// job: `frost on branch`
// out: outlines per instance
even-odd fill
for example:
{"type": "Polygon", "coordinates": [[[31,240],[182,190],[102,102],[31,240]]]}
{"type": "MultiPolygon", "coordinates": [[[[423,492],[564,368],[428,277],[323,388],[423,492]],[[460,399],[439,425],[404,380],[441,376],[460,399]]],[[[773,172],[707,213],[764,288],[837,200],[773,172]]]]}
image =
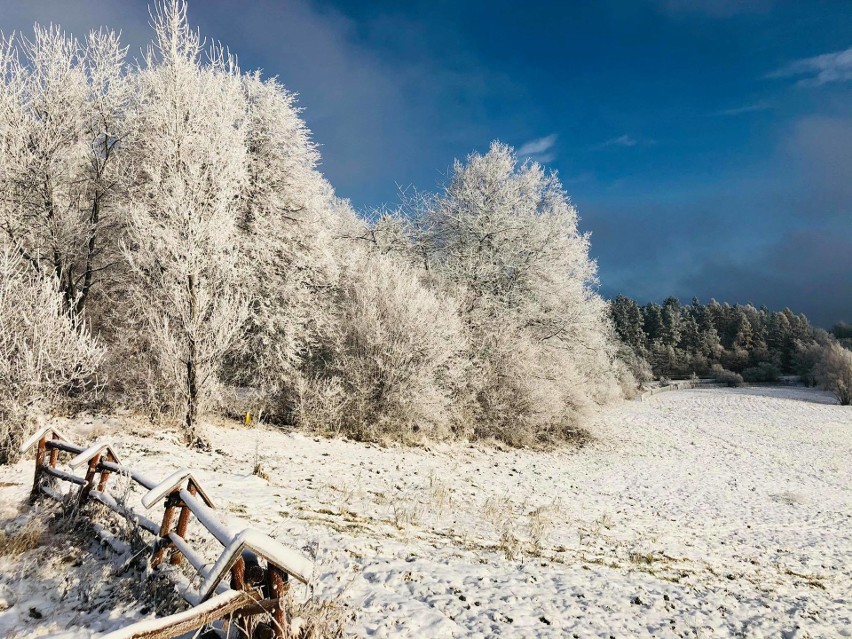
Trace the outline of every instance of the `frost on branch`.
{"type": "Polygon", "coordinates": [[[0,193],[0,246],[12,247],[23,257],[26,266],[55,278],[68,308],[81,313],[100,282],[114,268],[117,258],[118,209],[126,184],[127,167],[118,149],[126,131],[127,83],[121,72],[125,53],[114,32],[93,32],[81,43],[56,27],[35,27],[33,39],[19,38],[0,41],[0,193]]]}
{"type": "Polygon", "coordinates": [[[336,286],[338,271],[332,236],[341,204],[334,196],[332,189],[316,168],[319,156],[294,103],[294,97],[274,80],[262,80],[257,73],[242,76],[241,83],[245,113],[243,126],[246,180],[241,184],[237,214],[237,244],[243,279],[251,299],[250,312],[244,336],[233,346],[227,357],[227,377],[234,383],[259,389],[268,397],[276,398],[294,386],[294,381],[309,354],[316,349],[330,321],[331,290],[336,286]]]}
{"type": "Polygon", "coordinates": [[[385,256],[354,249],[354,256],[343,276],[336,305],[338,312],[330,331],[323,361],[314,362],[297,389],[293,410],[296,423],[303,426],[370,440],[389,438],[413,441],[446,437],[458,417],[461,390],[467,367],[464,354],[467,345],[456,301],[441,293],[428,290],[420,282],[415,271],[385,256]]]}
{"type": "Polygon", "coordinates": [[[852,352],[834,341],[823,347],[821,356],[814,369],[815,378],[823,388],[835,395],[841,405],[852,405],[852,352]]]}
{"type": "Polygon", "coordinates": [[[79,318],[66,310],[63,296],[53,279],[41,277],[26,266],[21,258],[7,250],[0,252],[0,463],[14,462],[27,425],[28,413],[52,410],[97,381],[95,375],[104,352],[89,335],[87,328],[79,318]]]}
{"type": "Polygon", "coordinates": [[[140,65],[123,67],[124,51],[113,34],[94,34],[81,46],[57,29],[37,29],[34,42],[5,43],[0,58],[1,187],[10,195],[0,203],[0,240],[35,273],[56,278],[67,309],[90,319],[109,347],[110,397],[158,418],[179,418],[190,444],[203,444],[202,414],[215,408],[221,385],[236,387],[232,396],[252,396],[269,420],[365,438],[494,437],[519,445],[572,436],[588,411],[618,395],[631,373],[614,359],[616,344],[605,304],[596,292],[596,265],[588,258],[588,237],[577,230],[577,216],[556,177],[532,162],[519,165],[511,148],[498,144],[458,165],[443,193],[416,199],[405,216],[384,214],[372,224],[360,219],[317,170],[319,154],[291,93],[274,80],[243,72],[221,45],[204,51],[200,36],[188,26],[184,1],[166,0],[153,11],[155,39],[140,65]]]}
{"type": "Polygon", "coordinates": [[[159,9],[155,22],[157,41],[135,79],[134,108],[131,116],[135,132],[132,154],[138,177],[130,193],[129,236],[123,253],[132,273],[131,296],[140,327],[148,336],[158,374],[179,400],[186,439],[194,446],[205,442],[197,418],[207,408],[216,388],[223,357],[239,335],[247,315],[247,301],[239,267],[236,218],[239,190],[247,178],[243,140],[244,124],[240,78],[232,60],[214,49],[209,64],[201,63],[201,40],[186,25],[185,6],[172,1],[159,9]]]}
{"type": "Polygon", "coordinates": [[[468,392],[475,405],[472,428],[478,436],[493,436],[517,444],[570,436],[579,428],[581,416],[595,405],[618,395],[614,355],[615,342],[606,304],[596,292],[596,265],[588,256],[589,238],[577,230],[577,215],[555,175],[546,173],[539,164],[527,162],[519,165],[512,149],[496,142],[486,155],[472,154],[465,165],[457,161],[450,183],[443,192],[419,203],[419,226],[414,254],[424,262],[440,288],[457,297],[467,331],[472,372],[468,377],[468,392]]]}

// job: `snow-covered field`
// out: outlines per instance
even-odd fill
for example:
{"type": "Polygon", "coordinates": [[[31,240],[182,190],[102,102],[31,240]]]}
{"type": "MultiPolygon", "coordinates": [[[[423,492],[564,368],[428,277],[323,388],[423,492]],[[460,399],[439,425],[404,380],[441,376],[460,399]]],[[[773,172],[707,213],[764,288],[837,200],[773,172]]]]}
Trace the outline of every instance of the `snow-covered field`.
{"type": "MultiPolygon", "coordinates": [[[[126,464],[159,478],[180,467],[192,467],[222,509],[285,542],[317,553],[319,596],[342,596],[357,613],[350,629],[357,635],[381,637],[852,637],[852,412],[819,391],[800,388],[712,389],[676,391],[610,408],[592,428],[596,440],[581,450],[536,452],[441,444],[429,450],[394,448],[225,426],[212,427],[213,455],[183,450],[175,433],[160,433],[126,418],[84,420],[65,426],[83,441],[95,430],[115,443],[126,464]],[[251,474],[257,455],[270,476],[268,481],[251,474]]],[[[46,568],[29,558],[34,551],[19,557],[0,557],[0,637],[48,634],[73,623],[69,637],[88,637],[114,624],[120,613],[78,611],[86,602],[63,600],[55,578],[38,584],[46,568]],[[45,617],[33,619],[33,606],[45,617]]],[[[33,462],[29,459],[0,471],[0,515],[8,520],[29,489],[33,462]]],[[[57,563],[51,570],[75,570],[57,563]]]]}

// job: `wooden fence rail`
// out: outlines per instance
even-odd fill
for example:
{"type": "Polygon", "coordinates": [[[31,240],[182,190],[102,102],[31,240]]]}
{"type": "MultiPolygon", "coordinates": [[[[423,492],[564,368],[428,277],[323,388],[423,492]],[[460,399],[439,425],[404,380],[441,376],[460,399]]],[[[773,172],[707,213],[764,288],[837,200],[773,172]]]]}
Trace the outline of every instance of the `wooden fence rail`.
{"type": "Polygon", "coordinates": [[[283,639],[290,636],[284,605],[290,577],[307,584],[311,579],[313,564],[304,555],[253,529],[232,531],[218,519],[213,502],[191,471],[181,469],[159,483],[122,464],[117,453],[108,443],[97,443],[87,448],[75,445],[55,427],[47,426],[32,435],[21,447],[21,453],[36,445],[34,482],[30,497],[32,503],[42,495],[60,499],[65,498],[50,485],[60,480],[80,487],[75,497],[80,506],[93,499],[153,535],[149,545],[149,565],[153,570],[162,566],[167,557],[170,565],[177,566],[186,561],[201,581],[195,589],[180,571],[168,571],[184,599],[192,606],[189,610],[166,617],[142,621],[105,635],[103,639],[170,639],[208,625],[221,636],[230,637],[283,639]],[[110,477],[115,474],[124,475],[147,491],[141,499],[141,506],[148,512],[162,503],[163,513],[160,523],[108,494],[107,489],[110,477]],[[186,535],[191,516],[224,548],[216,562],[208,563],[191,545],[186,535]],[[75,456],[67,462],[71,470],[86,469],[83,477],[58,468],[61,454],[75,456]]]}

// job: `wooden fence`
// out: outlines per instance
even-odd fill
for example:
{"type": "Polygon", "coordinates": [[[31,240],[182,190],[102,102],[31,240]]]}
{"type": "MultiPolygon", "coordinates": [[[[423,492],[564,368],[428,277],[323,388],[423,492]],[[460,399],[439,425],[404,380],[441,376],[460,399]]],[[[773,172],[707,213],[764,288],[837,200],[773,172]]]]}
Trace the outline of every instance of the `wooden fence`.
{"type": "MultiPolygon", "coordinates": [[[[200,628],[210,627],[221,636],[266,639],[285,639],[295,629],[287,618],[284,604],[291,577],[303,583],[309,583],[313,570],[312,561],[253,528],[234,533],[217,518],[213,501],[190,471],[177,471],[159,483],[123,465],[114,449],[106,443],[97,443],[85,449],[74,444],[54,427],[48,426],[33,434],[21,447],[21,453],[36,445],[35,471],[31,502],[44,495],[61,500],[68,498],[53,488],[56,481],[67,482],[79,487],[75,497],[79,504],[95,501],[133,522],[150,535],[149,560],[152,570],[162,566],[167,559],[170,565],[179,567],[185,560],[201,580],[198,587],[179,570],[167,571],[178,591],[191,606],[189,610],[166,617],[142,621],[105,635],[103,639],[170,639],[200,628]],[[160,523],[110,495],[106,489],[112,474],[124,475],[147,491],[141,500],[142,507],[150,513],[160,503],[163,509],[160,523]],[[188,541],[187,531],[192,515],[224,548],[215,563],[207,563],[188,541]],[[71,471],[85,470],[82,476],[58,468],[60,456],[74,455],[67,463],[71,471]]],[[[99,535],[109,542],[111,534],[105,528],[95,525],[99,535]]]]}

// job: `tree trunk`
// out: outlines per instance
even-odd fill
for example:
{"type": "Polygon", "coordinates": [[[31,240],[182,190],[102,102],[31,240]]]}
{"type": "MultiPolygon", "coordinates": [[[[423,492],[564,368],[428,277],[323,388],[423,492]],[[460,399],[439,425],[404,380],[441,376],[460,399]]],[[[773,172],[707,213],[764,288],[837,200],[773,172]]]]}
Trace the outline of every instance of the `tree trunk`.
{"type": "Polygon", "coordinates": [[[204,442],[197,429],[198,404],[197,365],[197,347],[195,337],[195,325],[198,313],[197,302],[196,279],[194,275],[190,274],[187,281],[189,294],[190,314],[190,331],[188,337],[188,355],[186,364],[187,370],[187,407],[185,421],[186,438],[191,446],[203,446],[204,442]]]}

